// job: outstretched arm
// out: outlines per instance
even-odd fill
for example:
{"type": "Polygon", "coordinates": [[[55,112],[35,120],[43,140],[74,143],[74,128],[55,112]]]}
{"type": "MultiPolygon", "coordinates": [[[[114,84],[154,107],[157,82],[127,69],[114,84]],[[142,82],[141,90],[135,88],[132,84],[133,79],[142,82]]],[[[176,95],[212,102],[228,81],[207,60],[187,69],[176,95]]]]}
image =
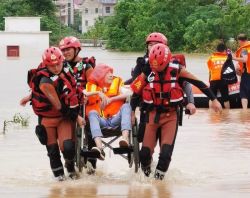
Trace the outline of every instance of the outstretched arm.
{"type": "Polygon", "coordinates": [[[236,61],[243,62],[241,63],[246,63],[248,60],[248,52],[247,51],[243,51],[242,53],[242,57],[237,57],[234,55],[232,55],[232,59],[236,61]]]}
{"type": "Polygon", "coordinates": [[[123,86],[121,86],[119,90],[120,94],[116,96],[108,98],[108,104],[115,101],[120,100],[126,100],[132,95],[132,91],[128,88],[126,88],[123,86]]]}
{"type": "Polygon", "coordinates": [[[211,90],[205,83],[200,80],[195,76],[186,70],[187,69],[182,68],[180,72],[180,78],[184,80],[189,82],[197,87],[212,101],[212,106],[211,106],[217,113],[219,110],[219,113],[222,109],[221,105],[216,98],[216,97],[211,90]]]}
{"type": "Polygon", "coordinates": [[[192,87],[190,83],[186,81],[183,81],[181,84],[184,91],[187,97],[187,102],[186,109],[188,109],[189,110],[191,115],[192,115],[196,112],[196,108],[194,104],[194,98],[192,90],[192,87]]]}
{"type": "Polygon", "coordinates": [[[194,105],[194,98],[192,90],[192,87],[190,83],[186,81],[183,81],[182,83],[182,87],[184,91],[184,93],[185,93],[187,97],[187,102],[189,103],[193,103],[194,105]]]}
{"type": "Polygon", "coordinates": [[[216,97],[210,89],[204,82],[200,80],[195,76],[189,72],[185,69],[181,69],[180,74],[180,79],[184,80],[191,83],[192,84],[199,88],[205,95],[209,97],[210,100],[212,100],[216,99],[216,97]]]}
{"type": "Polygon", "coordinates": [[[20,100],[20,104],[21,106],[25,106],[31,99],[31,94],[29,94],[29,95],[24,97],[20,100]]]}

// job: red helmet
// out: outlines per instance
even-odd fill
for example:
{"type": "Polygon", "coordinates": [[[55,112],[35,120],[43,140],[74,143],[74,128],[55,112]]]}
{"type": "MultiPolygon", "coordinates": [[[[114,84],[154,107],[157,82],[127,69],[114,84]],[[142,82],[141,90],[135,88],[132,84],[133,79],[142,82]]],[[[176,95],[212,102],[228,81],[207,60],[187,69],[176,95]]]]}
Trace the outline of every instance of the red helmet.
{"type": "Polygon", "coordinates": [[[75,37],[71,36],[70,37],[66,37],[61,40],[59,44],[60,51],[61,50],[62,50],[66,48],[72,48],[70,47],[75,48],[79,48],[81,51],[81,45],[80,41],[75,37]]]}
{"type": "Polygon", "coordinates": [[[53,47],[53,46],[45,50],[42,57],[43,63],[44,64],[42,65],[51,66],[57,65],[63,62],[64,60],[64,58],[60,49],[56,47],[53,47]]]}
{"type": "Polygon", "coordinates": [[[167,39],[162,33],[156,32],[152,32],[154,33],[149,34],[146,39],[146,44],[150,43],[151,42],[156,42],[161,43],[167,45],[167,39]]]}
{"type": "Polygon", "coordinates": [[[154,69],[159,72],[163,71],[170,61],[171,59],[171,54],[170,50],[166,45],[159,43],[155,45],[151,48],[149,55],[149,60],[150,66],[153,70],[154,69]]]}
{"type": "Polygon", "coordinates": [[[185,67],[186,67],[186,63],[184,54],[173,54],[171,60],[172,61],[176,61],[181,65],[185,67]]]}

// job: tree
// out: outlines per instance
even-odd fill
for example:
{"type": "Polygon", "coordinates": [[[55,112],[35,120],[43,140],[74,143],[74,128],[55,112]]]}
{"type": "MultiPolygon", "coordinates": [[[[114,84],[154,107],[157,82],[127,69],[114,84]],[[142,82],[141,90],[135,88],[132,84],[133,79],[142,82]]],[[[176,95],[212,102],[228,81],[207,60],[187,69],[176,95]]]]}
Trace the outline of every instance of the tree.
{"type": "Polygon", "coordinates": [[[214,40],[215,39],[225,39],[225,35],[223,29],[224,28],[222,20],[224,14],[224,10],[218,5],[212,4],[204,6],[198,6],[194,12],[194,13],[190,15],[187,19],[187,26],[185,30],[184,39],[186,43],[186,49],[191,50],[200,49],[204,49],[207,43],[214,40]]]}
{"type": "Polygon", "coordinates": [[[115,15],[105,20],[100,27],[100,22],[96,22],[96,27],[90,31],[87,35],[91,34],[95,37],[104,37],[108,39],[108,43],[107,47],[122,50],[143,50],[145,47],[145,39],[148,34],[155,31],[160,32],[166,35],[168,39],[170,47],[172,51],[179,51],[186,50],[203,52],[215,47],[213,45],[219,40],[227,40],[231,37],[235,37],[239,32],[250,34],[250,22],[249,18],[250,8],[250,4],[246,5],[243,0],[157,0],[119,0],[115,8],[115,15]]]}

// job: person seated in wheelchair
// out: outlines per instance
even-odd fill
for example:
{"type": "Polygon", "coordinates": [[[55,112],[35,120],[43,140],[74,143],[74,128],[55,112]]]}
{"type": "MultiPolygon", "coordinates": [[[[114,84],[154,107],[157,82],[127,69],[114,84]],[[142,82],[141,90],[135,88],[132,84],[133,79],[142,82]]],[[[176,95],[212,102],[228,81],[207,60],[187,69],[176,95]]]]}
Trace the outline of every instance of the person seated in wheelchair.
{"type": "Polygon", "coordinates": [[[105,155],[103,150],[102,139],[103,135],[102,130],[104,128],[116,128],[120,127],[122,133],[122,137],[119,143],[120,147],[129,147],[129,134],[132,129],[131,122],[131,107],[129,103],[126,103],[126,99],[133,93],[127,89],[123,85],[123,80],[119,77],[113,76],[113,68],[105,64],[98,64],[94,69],[89,78],[86,88],[87,93],[88,97],[88,101],[86,105],[86,114],[89,121],[91,134],[95,142],[96,146],[91,149],[91,151],[100,153],[99,159],[104,161],[105,155]],[[97,93],[99,94],[91,95],[91,92],[97,93]]]}

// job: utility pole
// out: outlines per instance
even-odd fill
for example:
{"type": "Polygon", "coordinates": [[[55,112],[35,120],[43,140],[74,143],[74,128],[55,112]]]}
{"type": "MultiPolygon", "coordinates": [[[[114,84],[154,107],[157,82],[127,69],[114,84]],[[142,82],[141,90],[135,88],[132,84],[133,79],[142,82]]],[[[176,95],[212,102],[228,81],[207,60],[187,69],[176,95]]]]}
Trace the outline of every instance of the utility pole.
{"type": "Polygon", "coordinates": [[[61,27],[62,29],[61,20],[61,8],[62,8],[60,3],[59,8],[59,15],[60,17],[59,22],[60,24],[59,29],[59,33],[61,39],[61,27]]]}
{"type": "Polygon", "coordinates": [[[68,26],[72,26],[74,23],[74,1],[72,0],[68,0],[67,6],[68,10],[68,26]]]}

